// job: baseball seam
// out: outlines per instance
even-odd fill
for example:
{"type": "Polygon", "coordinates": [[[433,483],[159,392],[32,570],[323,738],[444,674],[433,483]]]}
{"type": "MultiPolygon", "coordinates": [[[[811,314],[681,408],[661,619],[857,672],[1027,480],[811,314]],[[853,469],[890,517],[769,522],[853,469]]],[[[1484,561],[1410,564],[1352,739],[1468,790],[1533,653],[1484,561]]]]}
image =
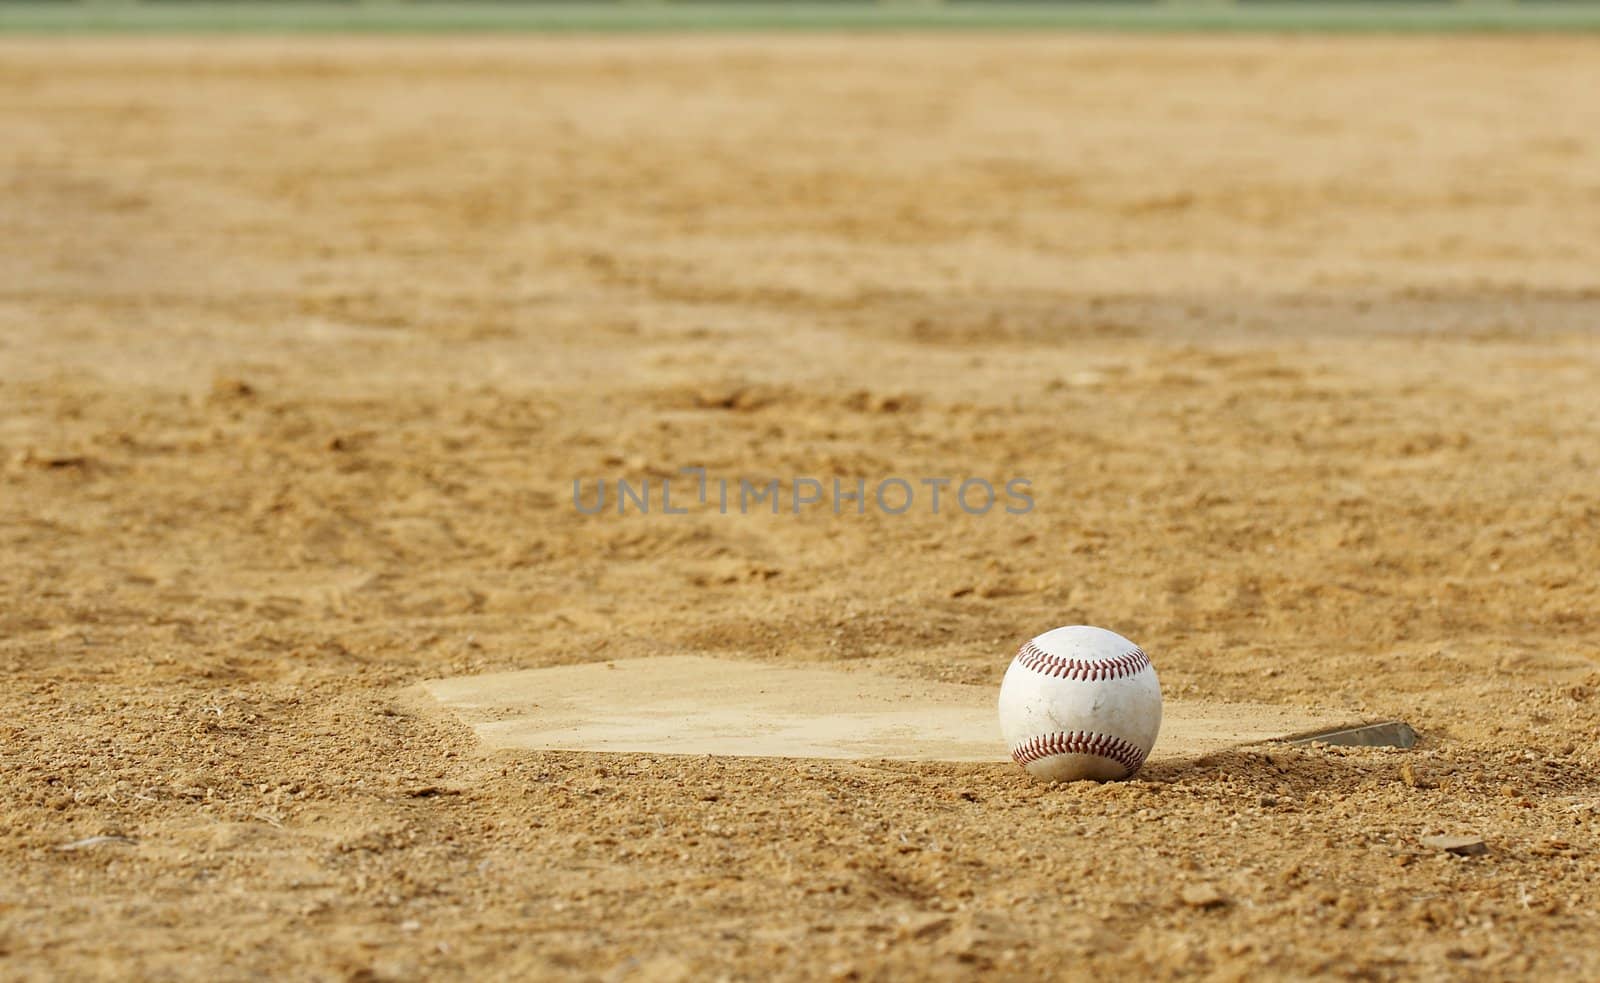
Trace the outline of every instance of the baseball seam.
{"type": "Polygon", "coordinates": [[[1134,774],[1142,765],[1147,755],[1145,750],[1123,739],[1107,734],[1083,731],[1070,731],[1042,734],[1031,737],[1012,747],[1010,755],[1017,764],[1025,767],[1031,762],[1062,754],[1077,754],[1092,755],[1113,761],[1125,767],[1124,777],[1134,774]]]}
{"type": "Polygon", "coordinates": [[[1026,668],[1043,675],[1079,681],[1099,681],[1125,678],[1141,672],[1151,664],[1146,652],[1137,647],[1125,653],[1110,658],[1093,660],[1072,659],[1046,652],[1030,641],[1024,644],[1015,659],[1026,668]]]}

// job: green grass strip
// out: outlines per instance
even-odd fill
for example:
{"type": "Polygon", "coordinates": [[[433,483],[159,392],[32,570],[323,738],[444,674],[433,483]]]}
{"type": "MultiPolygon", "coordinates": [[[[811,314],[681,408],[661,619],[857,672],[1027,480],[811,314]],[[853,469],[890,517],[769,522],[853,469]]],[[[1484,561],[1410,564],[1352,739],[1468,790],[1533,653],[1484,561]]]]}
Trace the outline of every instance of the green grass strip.
{"type": "Polygon", "coordinates": [[[41,35],[235,33],[250,34],[339,33],[367,34],[624,32],[1025,30],[1351,32],[1457,32],[1600,31],[1600,2],[1493,3],[1323,2],[1204,3],[980,3],[936,5],[909,3],[652,3],[382,2],[317,3],[297,2],[85,2],[0,0],[0,33],[41,35]]]}

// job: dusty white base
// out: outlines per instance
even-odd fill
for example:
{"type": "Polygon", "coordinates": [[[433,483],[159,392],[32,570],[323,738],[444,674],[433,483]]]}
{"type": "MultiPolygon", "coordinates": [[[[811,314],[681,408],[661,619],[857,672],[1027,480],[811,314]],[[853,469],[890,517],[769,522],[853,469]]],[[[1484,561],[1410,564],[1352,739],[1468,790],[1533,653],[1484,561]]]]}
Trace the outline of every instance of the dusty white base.
{"type": "MultiPolygon", "coordinates": [[[[900,679],[834,668],[786,667],[685,656],[608,662],[430,681],[421,685],[424,698],[454,712],[491,748],[808,758],[985,761],[1009,760],[994,710],[996,688],[900,679]]],[[[1165,720],[1151,760],[1192,757],[1228,747],[1361,722],[1357,715],[1260,705],[1171,701],[1166,704],[1165,720]]]]}

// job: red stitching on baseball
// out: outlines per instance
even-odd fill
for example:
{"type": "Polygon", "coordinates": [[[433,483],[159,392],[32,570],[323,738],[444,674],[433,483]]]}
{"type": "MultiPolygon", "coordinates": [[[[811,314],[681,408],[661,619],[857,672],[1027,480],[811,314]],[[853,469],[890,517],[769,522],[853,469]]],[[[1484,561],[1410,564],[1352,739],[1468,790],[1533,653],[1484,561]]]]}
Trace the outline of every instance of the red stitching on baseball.
{"type": "Polygon", "coordinates": [[[1109,658],[1090,661],[1063,657],[1046,652],[1030,641],[1023,645],[1016,658],[1024,667],[1047,676],[1082,681],[1098,681],[1124,678],[1134,675],[1151,665],[1150,660],[1143,650],[1136,647],[1128,652],[1109,658]]]}
{"type": "Polygon", "coordinates": [[[1071,731],[1036,735],[1011,748],[1011,756],[1016,763],[1023,766],[1041,759],[1067,753],[1091,755],[1108,759],[1122,765],[1125,769],[1124,778],[1139,770],[1147,755],[1145,750],[1125,740],[1106,734],[1081,731],[1071,731]]]}

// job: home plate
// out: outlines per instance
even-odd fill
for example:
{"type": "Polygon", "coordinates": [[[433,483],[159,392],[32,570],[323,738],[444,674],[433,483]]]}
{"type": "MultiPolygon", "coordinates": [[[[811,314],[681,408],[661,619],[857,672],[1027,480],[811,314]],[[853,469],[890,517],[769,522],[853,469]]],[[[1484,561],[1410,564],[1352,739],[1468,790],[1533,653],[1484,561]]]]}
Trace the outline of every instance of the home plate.
{"type": "MultiPolygon", "coordinates": [[[[625,660],[428,681],[421,685],[427,697],[456,714],[489,748],[632,753],[800,758],[962,761],[1007,761],[1007,750],[999,734],[996,706],[998,688],[903,679],[833,668],[792,667],[684,656],[625,660]]],[[[1365,722],[1357,715],[1264,705],[1168,700],[1152,760],[1191,758],[1230,747],[1352,727],[1365,722]]]]}

